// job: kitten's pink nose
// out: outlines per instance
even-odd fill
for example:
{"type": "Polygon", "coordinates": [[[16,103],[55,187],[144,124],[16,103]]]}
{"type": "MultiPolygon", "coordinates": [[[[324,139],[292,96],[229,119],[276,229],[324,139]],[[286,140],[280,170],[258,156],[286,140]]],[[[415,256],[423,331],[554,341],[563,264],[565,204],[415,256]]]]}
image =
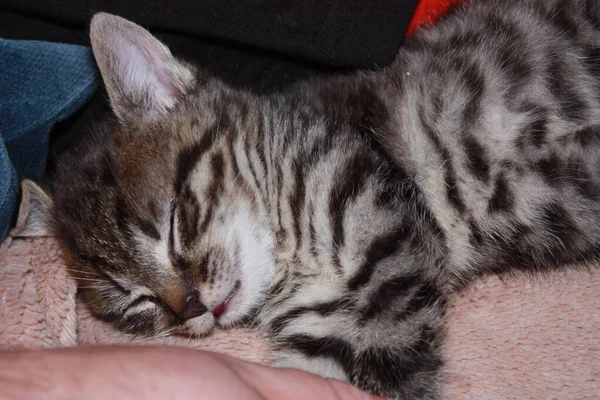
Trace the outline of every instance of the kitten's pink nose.
{"type": "Polygon", "coordinates": [[[179,315],[182,320],[186,320],[202,315],[207,312],[207,308],[201,303],[199,294],[196,290],[191,293],[185,298],[185,304],[183,310],[179,315]]]}

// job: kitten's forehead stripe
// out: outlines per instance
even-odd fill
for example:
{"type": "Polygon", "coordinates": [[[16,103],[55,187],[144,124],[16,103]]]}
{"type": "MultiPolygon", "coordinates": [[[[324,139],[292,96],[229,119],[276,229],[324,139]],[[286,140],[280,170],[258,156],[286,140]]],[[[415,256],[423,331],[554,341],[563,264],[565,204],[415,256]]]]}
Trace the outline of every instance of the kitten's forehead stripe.
{"type": "Polygon", "coordinates": [[[210,162],[211,183],[209,184],[206,195],[206,201],[205,208],[206,210],[203,214],[203,219],[201,223],[199,231],[201,232],[205,232],[212,221],[215,208],[219,205],[220,197],[224,189],[224,162],[223,155],[219,152],[212,155],[210,162]]]}
{"type": "Polygon", "coordinates": [[[179,236],[182,246],[186,247],[191,245],[197,237],[199,233],[200,205],[196,196],[191,189],[189,183],[186,183],[181,193],[177,203],[179,236]]]}
{"type": "Polygon", "coordinates": [[[175,182],[175,192],[179,194],[185,182],[186,182],[190,174],[206,153],[212,147],[216,137],[216,132],[213,124],[213,127],[206,132],[204,134],[200,140],[189,147],[183,149],[179,154],[177,162],[177,176],[175,182]]]}
{"type": "Polygon", "coordinates": [[[253,201],[257,201],[247,181],[243,179],[242,175],[235,152],[235,148],[238,143],[236,140],[229,140],[228,143],[227,150],[226,154],[232,170],[232,178],[236,181],[239,186],[239,190],[244,193],[245,196],[253,201]]]}
{"type": "Polygon", "coordinates": [[[263,189],[267,183],[260,180],[257,172],[256,167],[252,161],[253,148],[256,143],[253,143],[255,137],[250,135],[246,135],[244,141],[244,146],[245,154],[247,158],[249,171],[254,181],[253,184],[257,187],[263,189]]]}
{"type": "MultiPolygon", "coordinates": [[[[294,232],[296,239],[296,248],[300,247],[300,242],[302,238],[301,234],[300,223],[301,223],[300,216],[304,210],[306,189],[305,184],[305,179],[307,179],[306,167],[301,161],[296,163],[295,176],[295,186],[293,194],[291,196],[289,201],[293,216],[294,232]]],[[[309,168],[312,165],[308,164],[309,168]]]]}
{"type": "Polygon", "coordinates": [[[210,163],[210,171],[212,175],[212,184],[209,186],[207,199],[210,204],[212,202],[216,204],[219,200],[225,188],[225,160],[224,156],[222,152],[218,151],[211,156],[210,163]]]}
{"type": "Polygon", "coordinates": [[[232,170],[233,178],[236,179],[241,175],[239,166],[235,155],[235,150],[236,142],[235,140],[231,140],[229,141],[228,142],[228,154],[227,154],[229,161],[230,161],[232,170]]]}
{"type": "Polygon", "coordinates": [[[194,266],[196,267],[197,271],[197,276],[200,282],[205,282],[209,279],[211,270],[209,269],[210,255],[209,253],[205,253],[199,260],[195,262],[194,266]]]}

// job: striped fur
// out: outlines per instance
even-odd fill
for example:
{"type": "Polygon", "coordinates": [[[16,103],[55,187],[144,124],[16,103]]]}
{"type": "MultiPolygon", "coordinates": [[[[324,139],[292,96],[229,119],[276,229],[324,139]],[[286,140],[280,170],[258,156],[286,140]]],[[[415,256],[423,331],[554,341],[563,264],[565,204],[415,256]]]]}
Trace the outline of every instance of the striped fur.
{"type": "Polygon", "coordinates": [[[435,26],[417,33],[401,50],[394,65],[376,72],[309,81],[279,95],[259,96],[235,90],[203,72],[178,61],[143,29],[114,16],[98,15],[92,23],[92,42],[117,119],[105,122],[91,138],[63,160],[52,189],[54,225],[67,250],[80,261],[81,293],[97,316],[126,331],[148,335],[161,333],[206,334],[216,324],[227,326],[250,319],[268,334],[278,350],[274,365],[295,367],[352,382],[364,389],[398,399],[439,399],[442,343],[446,297],[480,274],[522,270],[535,272],[600,258],[600,2],[588,0],[472,0],[469,5],[457,7],[435,26]],[[210,313],[182,322],[172,310],[184,293],[197,288],[206,307],[213,311],[233,293],[226,312],[218,319],[210,313]]]}

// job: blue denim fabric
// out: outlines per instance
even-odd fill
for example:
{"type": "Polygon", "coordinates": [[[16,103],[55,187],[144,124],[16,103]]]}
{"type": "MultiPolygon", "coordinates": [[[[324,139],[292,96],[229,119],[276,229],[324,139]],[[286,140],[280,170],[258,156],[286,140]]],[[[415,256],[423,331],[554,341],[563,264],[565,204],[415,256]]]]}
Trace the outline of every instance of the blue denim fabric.
{"type": "Polygon", "coordinates": [[[24,178],[41,179],[45,168],[48,152],[48,136],[54,124],[66,118],[78,109],[93,95],[98,85],[98,74],[91,50],[88,47],[50,42],[0,39],[0,241],[5,237],[17,205],[18,191],[18,181],[24,178]]]}

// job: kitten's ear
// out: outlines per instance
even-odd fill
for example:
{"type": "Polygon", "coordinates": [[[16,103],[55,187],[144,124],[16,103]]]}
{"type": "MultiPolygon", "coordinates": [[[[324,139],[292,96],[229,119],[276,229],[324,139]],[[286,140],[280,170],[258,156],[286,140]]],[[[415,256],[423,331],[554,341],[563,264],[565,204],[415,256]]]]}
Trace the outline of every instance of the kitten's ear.
{"type": "Polygon", "coordinates": [[[143,28],[123,18],[105,13],[98,13],[93,17],[90,28],[90,35],[93,52],[105,83],[113,110],[121,122],[136,122],[140,119],[152,119],[170,109],[192,88],[195,82],[194,71],[174,58],[168,48],[143,28]]]}
{"type": "Polygon", "coordinates": [[[21,183],[21,200],[16,225],[10,232],[12,236],[19,237],[30,237],[51,236],[51,215],[52,201],[42,188],[32,181],[24,179],[21,183]]]}

